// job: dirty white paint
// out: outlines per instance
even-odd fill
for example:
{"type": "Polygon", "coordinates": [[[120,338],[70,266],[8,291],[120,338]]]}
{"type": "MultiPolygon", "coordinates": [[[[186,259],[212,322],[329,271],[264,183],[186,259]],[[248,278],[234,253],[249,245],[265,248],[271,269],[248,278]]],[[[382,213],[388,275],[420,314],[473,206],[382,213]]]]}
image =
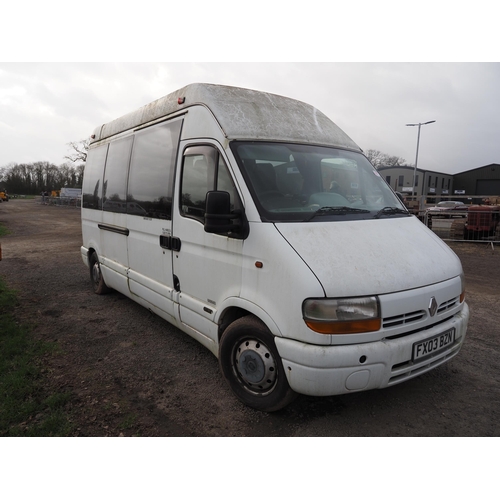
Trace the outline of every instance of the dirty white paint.
{"type": "Polygon", "coordinates": [[[306,103],[278,95],[247,89],[218,85],[197,83],[189,85],[98,128],[94,132],[95,138],[93,142],[112,136],[196,105],[203,105],[211,111],[229,140],[242,139],[277,141],[302,142],[360,150],[359,146],[333,122],[320,111],[306,103]],[[184,100],[181,104],[177,103],[179,98],[184,100]]]}
{"type": "Polygon", "coordinates": [[[277,228],[309,266],[322,284],[328,297],[360,296],[389,293],[422,287],[456,277],[461,274],[461,265],[458,258],[445,243],[438,238],[415,217],[406,217],[360,221],[277,224],[277,228]]]}

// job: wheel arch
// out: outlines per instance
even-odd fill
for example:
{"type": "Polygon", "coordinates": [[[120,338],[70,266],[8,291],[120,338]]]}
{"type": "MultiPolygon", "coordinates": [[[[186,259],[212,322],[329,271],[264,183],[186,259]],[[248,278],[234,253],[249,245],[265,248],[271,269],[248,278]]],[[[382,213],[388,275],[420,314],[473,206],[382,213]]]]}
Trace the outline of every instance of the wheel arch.
{"type": "Polygon", "coordinates": [[[275,337],[268,328],[257,316],[251,314],[239,318],[229,325],[221,340],[219,348],[219,366],[223,375],[236,397],[245,404],[257,410],[271,412],[280,410],[289,404],[297,395],[289,385],[283,362],[275,344],[275,337]]]}
{"type": "Polygon", "coordinates": [[[91,256],[95,253],[97,253],[96,249],[93,247],[89,247],[87,251],[87,257],[90,262],[90,260],[91,256]]]}
{"type": "Polygon", "coordinates": [[[263,322],[271,333],[276,336],[282,337],[283,336],[279,328],[269,314],[257,305],[253,303],[237,297],[233,297],[225,300],[216,319],[218,326],[218,339],[219,343],[224,332],[230,324],[242,317],[250,315],[254,316],[263,322]]]}

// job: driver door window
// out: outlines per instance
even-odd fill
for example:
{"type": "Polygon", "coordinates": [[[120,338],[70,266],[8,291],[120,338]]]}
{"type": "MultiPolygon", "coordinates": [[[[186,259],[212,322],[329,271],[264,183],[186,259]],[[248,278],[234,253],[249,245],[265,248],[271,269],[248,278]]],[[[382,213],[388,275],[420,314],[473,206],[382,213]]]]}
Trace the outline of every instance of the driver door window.
{"type": "Polygon", "coordinates": [[[216,190],[229,192],[230,196],[231,212],[235,209],[236,191],[234,185],[225,162],[216,149],[210,146],[195,146],[187,149],[184,155],[181,189],[181,214],[187,217],[194,218],[204,223],[205,205],[206,196],[207,192],[216,190]]]}

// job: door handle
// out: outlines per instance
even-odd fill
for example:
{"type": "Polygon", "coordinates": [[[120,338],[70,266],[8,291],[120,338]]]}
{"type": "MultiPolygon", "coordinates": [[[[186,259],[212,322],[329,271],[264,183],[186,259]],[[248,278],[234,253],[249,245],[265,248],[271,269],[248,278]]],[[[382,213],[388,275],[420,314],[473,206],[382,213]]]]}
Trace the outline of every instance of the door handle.
{"type": "Polygon", "coordinates": [[[179,252],[181,247],[181,242],[180,238],[169,236],[160,236],[159,238],[160,246],[165,249],[171,250],[179,252]]]}
{"type": "Polygon", "coordinates": [[[180,238],[176,237],[171,237],[171,246],[173,251],[179,252],[181,248],[181,242],[180,238]]]}

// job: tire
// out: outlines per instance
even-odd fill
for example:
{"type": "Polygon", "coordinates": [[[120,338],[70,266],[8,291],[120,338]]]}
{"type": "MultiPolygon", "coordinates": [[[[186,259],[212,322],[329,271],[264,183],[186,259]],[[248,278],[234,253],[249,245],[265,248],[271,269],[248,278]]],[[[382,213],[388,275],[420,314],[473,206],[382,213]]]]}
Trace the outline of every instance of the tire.
{"type": "Polygon", "coordinates": [[[296,393],[289,387],[282,362],[275,345],[274,337],[260,320],[253,316],[246,316],[234,321],[225,331],[220,342],[219,351],[219,365],[222,373],[233,392],[244,404],[257,410],[269,412],[277,411],[285,407],[296,397],[296,393]]]}
{"type": "Polygon", "coordinates": [[[94,252],[90,257],[89,264],[90,262],[90,277],[94,292],[99,295],[108,294],[111,290],[105,283],[102,275],[98,258],[97,254],[94,252]]]}

